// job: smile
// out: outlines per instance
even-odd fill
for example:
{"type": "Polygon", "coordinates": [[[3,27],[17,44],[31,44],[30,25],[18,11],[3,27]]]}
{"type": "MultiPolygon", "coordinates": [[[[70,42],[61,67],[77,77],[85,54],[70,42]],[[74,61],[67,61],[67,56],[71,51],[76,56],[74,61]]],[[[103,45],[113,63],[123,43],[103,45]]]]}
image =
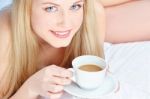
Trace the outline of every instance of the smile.
{"type": "Polygon", "coordinates": [[[68,38],[71,32],[71,30],[66,30],[68,31],[51,31],[51,32],[55,37],[60,38],[68,38]]]}

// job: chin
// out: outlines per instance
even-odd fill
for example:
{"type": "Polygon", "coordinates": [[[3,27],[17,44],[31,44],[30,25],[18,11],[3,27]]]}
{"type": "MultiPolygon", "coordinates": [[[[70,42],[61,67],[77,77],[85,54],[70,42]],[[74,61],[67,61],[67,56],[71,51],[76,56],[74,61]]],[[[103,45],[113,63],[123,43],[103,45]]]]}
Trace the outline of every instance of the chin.
{"type": "Polygon", "coordinates": [[[69,46],[70,43],[66,43],[62,44],[59,44],[51,45],[56,48],[60,48],[69,46]]]}

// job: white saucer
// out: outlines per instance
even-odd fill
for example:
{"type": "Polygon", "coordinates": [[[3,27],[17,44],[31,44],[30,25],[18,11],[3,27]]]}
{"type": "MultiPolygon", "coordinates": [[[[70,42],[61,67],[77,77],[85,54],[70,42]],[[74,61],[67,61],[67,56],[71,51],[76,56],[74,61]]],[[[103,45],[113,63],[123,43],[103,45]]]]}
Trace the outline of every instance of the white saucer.
{"type": "Polygon", "coordinates": [[[112,93],[116,90],[118,85],[117,80],[116,80],[111,76],[107,76],[103,84],[104,85],[102,85],[98,88],[94,90],[90,90],[92,91],[88,90],[82,89],[74,82],[73,81],[70,85],[66,86],[65,85],[64,91],[65,91],[70,94],[74,96],[76,96],[82,98],[98,98],[108,95],[112,93]]]}

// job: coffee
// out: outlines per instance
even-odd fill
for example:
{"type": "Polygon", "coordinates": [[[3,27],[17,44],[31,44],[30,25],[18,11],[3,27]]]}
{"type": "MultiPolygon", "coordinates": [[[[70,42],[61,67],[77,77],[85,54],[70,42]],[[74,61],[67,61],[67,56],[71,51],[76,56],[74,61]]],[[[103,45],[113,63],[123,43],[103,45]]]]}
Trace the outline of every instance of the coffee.
{"type": "Polygon", "coordinates": [[[102,68],[96,65],[90,64],[85,64],[87,65],[83,65],[79,67],[79,69],[90,72],[95,72],[103,70],[102,69],[102,68]]]}

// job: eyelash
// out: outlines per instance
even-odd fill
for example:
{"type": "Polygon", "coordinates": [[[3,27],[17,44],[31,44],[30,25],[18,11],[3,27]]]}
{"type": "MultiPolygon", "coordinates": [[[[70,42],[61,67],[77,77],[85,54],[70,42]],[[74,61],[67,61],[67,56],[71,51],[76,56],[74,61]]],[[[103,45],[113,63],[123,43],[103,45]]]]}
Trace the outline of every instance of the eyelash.
{"type": "Polygon", "coordinates": [[[83,6],[80,4],[75,4],[71,6],[70,10],[74,10],[73,8],[74,7],[78,6],[78,9],[75,9],[76,12],[78,10],[83,6]]]}
{"type": "Polygon", "coordinates": [[[45,8],[45,11],[50,12],[54,12],[58,10],[57,7],[53,6],[49,6],[49,7],[45,8]],[[53,8],[55,8],[54,11],[50,11],[50,7],[52,9],[53,8]]]}
{"type": "MultiPolygon", "coordinates": [[[[49,12],[54,12],[58,11],[58,8],[55,6],[50,6],[44,9],[46,10],[44,11],[49,12]],[[53,9],[54,9],[54,10],[53,11],[53,9]]],[[[73,4],[70,9],[71,10],[76,11],[80,9],[83,5],[79,4],[73,4]],[[72,8],[74,7],[79,7],[76,9],[72,8]]]]}

